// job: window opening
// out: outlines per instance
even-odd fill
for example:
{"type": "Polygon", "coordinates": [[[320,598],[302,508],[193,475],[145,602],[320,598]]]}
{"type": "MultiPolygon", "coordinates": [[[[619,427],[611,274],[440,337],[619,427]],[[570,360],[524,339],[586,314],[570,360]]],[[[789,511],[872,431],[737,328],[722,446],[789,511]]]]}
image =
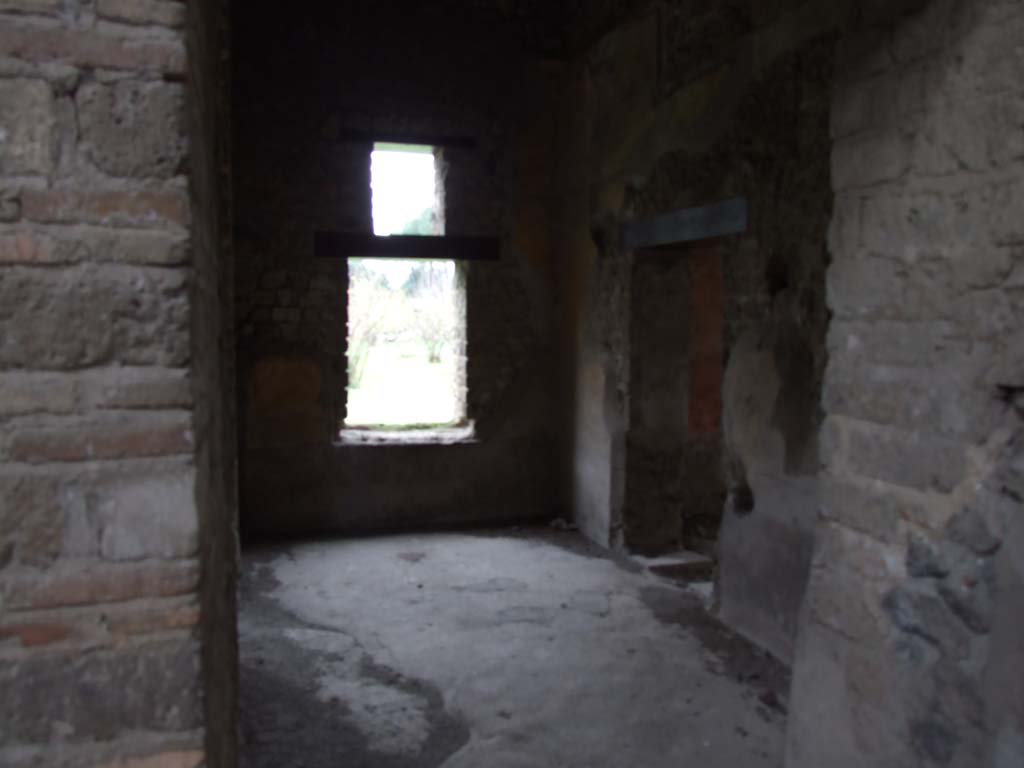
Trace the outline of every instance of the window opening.
{"type": "MultiPolygon", "coordinates": [[[[465,360],[464,356],[465,318],[462,271],[453,260],[420,260],[352,258],[348,260],[348,378],[346,428],[406,429],[461,425],[465,420],[465,360]]],[[[443,192],[437,171],[437,158],[433,147],[377,143],[371,155],[372,216],[375,235],[443,235],[443,192]]]]}

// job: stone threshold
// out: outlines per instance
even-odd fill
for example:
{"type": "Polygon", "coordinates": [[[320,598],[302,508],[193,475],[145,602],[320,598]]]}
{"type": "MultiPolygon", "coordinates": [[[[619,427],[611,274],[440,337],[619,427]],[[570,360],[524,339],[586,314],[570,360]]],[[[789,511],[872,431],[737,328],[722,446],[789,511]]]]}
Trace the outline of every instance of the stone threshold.
{"type": "Polygon", "coordinates": [[[474,444],[480,442],[476,437],[474,423],[464,425],[432,427],[409,429],[391,429],[376,427],[367,428],[353,427],[340,430],[336,444],[340,446],[384,446],[453,445],[474,444]]]}

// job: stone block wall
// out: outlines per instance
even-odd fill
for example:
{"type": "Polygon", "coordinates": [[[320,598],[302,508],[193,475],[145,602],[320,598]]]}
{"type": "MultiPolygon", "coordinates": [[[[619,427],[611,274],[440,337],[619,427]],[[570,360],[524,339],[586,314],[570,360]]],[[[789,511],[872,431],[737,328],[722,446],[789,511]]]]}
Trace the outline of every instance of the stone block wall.
{"type": "Polygon", "coordinates": [[[870,15],[845,33],[838,47],[832,117],[835,212],[830,231],[829,304],[832,314],[824,395],[823,486],[813,565],[796,661],[787,765],[1012,766],[1024,761],[1024,687],[1021,683],[1022,557],[1021,475],[1024,296],[1024,91],[1024,8],[1017,2],[935,0],[894,22],[878,22],[870,15]]]}
{"type": "Polygon", "coordinates": [[[559,505],[552,499],[549,349],[546,339],[551,268],[544,203],[553,160],[549,139],[550,117],[534,107],[545,99],[549,72],[531,48],[538,39],[521,33],[518,15],[493,19],[493,9],[465,8],[454,14],[438,6],[362,3],[340,10],[325,3],[307,20],[254,11],[238,18],[235,72],[235,216],[242,526],[254,534],[325,530],[345,531],[550,517],[559,505]],[[477,442],[459,445],[335,445],[344,414],[347,278],[345,260],[314,258],[312,237],[317,230],[371,232],[370,155],[374,137],[429,141],[433,137],[456,137],[476,144],[444,148],[446,233],[499,237],[501,260],[466,265],[467,412],[476,425],[477,442]],[[359,71],[358,78],[323,75],[359,71]]]}
{"type": "MultiPolygon", "coordinates": [[[[200,765],[205,759],[200,623],[208,617],[199,593],[221,574],[201,567],[208,506],[196,494],[208,474],[210,433],[195,404],[211,392],[200,376],[195,297],[216,269],[192,257],[210,246],[197,245],[192,228],[206,214],[193,211],[189,182],[190,150],[201,148],[206,135],[189,136],[190,66],[185,43],[186,5],[173,0],[72,2],[56,0],[9,0],[0,6],[0,535],[0,764],[14,766],[200,765]]],[[[217,499],[222,521],[233,514],[228,499],[217,499]]]]}

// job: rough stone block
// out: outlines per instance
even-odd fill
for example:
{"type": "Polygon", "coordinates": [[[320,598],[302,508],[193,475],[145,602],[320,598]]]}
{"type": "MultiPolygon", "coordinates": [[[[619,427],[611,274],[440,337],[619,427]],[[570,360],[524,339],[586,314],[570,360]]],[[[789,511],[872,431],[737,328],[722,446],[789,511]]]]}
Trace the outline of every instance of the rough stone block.
{"type": "MultiPolygon", "coordinates": [[[[948,25],[949,10],[945,3],[924,2],[923,0],[905,0],[902,4],[906,6],[914,6],[914,13],[901,19],[894,29],[889,47],[895,61],[901,64],[921,58],[935,52],[944,42],[948,25]]],[[[882,0],[876,4],[891,14],[896,4],[882,0]]]]}
{"type": "Polygon", "coordinates": [[[187,263],[189,256],[189,239],[183,235],[146,231],[99,231],[77,232],[71,239],[57,228],[47,228],[51,232],[43,232],[41,226],[33,230],[0,235],[0,265],[13,264],[30,265],[67,265],[85,262],[130,264],[144,266],[178,266],[187,263]]]}
{"type": "Polygon", "coordinates": [[[959,618],[968,629],[977,634],[986,634],[991,630],[995,601],[996,579],[994,565],[990,558],[978,558],[973,555],[958,561],[944,581],[938,585],[938,592],[954,614],[959,618]]]}
{"type": "MultiPolygon", "coordinates": [[[[80,135],[80,151],[102,171],[112,176],[144,178],[148,177],[169,178],[182,172],[186,146],[183,123],[184,95],[181,85],[161,82],[122,81],[112,85],[92,83],[80,88],[76,95],[80,135]]],[[[178,3],[169,4],[180,8],[178,3]]]]}
{"type": "Polygon", "coordinates": [[[191,598],[188,602],[169,605],[164,602],[157,603],[155,607],[122,612],[114,610],[107,614],[106,624],[112,634],[126,636],[135,636],[191,628],[197,626],[201,615],[199,607],[191,598]]]}
{"type": "Polygon", "coordinates": [[[43,413],[66,414],[74,410],[76,402],[76,390],[74,377],[48,374],[32,374],[10,371],[0,373],[0,418],[33,413],[43,413]]]}
{"type": "Polygon", "coordinates": [[[893,129],[879,132],[840,139],[834,143],[832,157],[832,174],[834,190],[842,190],[864,187],[898,179],[906,173],[910,166],[909,140],[897,130],[893,129]]]}
{"type": "Polygon", "coordinates": [[[22,215],[29,220],[44,223],[84,223],[114,227],[129,227],[182,229],[188,226],[190,213],[188,197],[184,189],[170,188],[162,190],[147,189],[129,190],[25,190],[22,195],[22,215]]]}
{"type": "Polygon", "coordinates": [[[995,553],[1002,545],[1002,539],[997,537],[990,528],[984,514],[975,508],[968,506],[958,512],[952,517],[947,526],[947,535],[952,542],[980,556],[989,556],[995,553]]]}
{"type": "Polygon", "coordinates": [[[969,45],[964,46],[953,86],[964,92],[1002,93],[1019,90],[1024,78],[1024,50],[1020,44],[1024,29],[1024,17],[1008,18],[1004,23],[983,25],[974,31],[969,45]]]}
{"type": "Polygon", "coordinates": [[[888,493],[880,489],[870,489],[849,481],[825,475],[820,481],[820,492],[821,514],[824,519],[837,523],[888,544],[897,544],[902,541],[904,530],[903,519],[921,516],[921,510],[911,510],[914,506],[921,507],[920,503],[888,493]]]}
{"type": "Polygon", "coordinates": [[[1024,243],[1024,216],[1019,215],[1024,208],[1024,179],[1018,179],[981,189],[968,196],[977,209],[984,212],[983,226],[990,237],[992,243],[999,245],[1014,245],[1024,243]]]}
{"type": "Polygon", "coordinates": [[[854,534],[846,532],[835,526],[820,526],[806,598],[806,611],[814,620],[848,637],[856,639],[874,634],[877,621],[876,612],[877,594],[881,586],[867,581],[853,568],[856,552],[847,552],[847,543],[853,541],[854,534]]]}
{"type": "Polygon", "coordinates": [[[9,235],[0,235],[0,265],[10,264],[39,265],[69,264],[79,262],[88,251],[81,242],[69,241],[59,241],[49,236],[33,232],[20,232],[9,235]]]}
{"type": "Polygon", "coordinates": [[[9,459],[30,463],[90,461],[174,455],[192,453],[194,446],[191,425],[191,415],[170,413],[117,419],[95,420],[83,423],[69,423],[45,427],[30,427],[16,430],[11,438],[8,453],[9,459]]]}
{"type": "Polygon", "coordinates": [[[827,275],[827,290],[829,306],[837,317],[854,319],[865,318],[884,318],[902,314],[904,308],[903,299],[906,274],[901,266],[889,259],[862,257],[856,258],[836,259],[829,268],[827,275]]]}
{"type": "Polygon", "coordinates": [[[822,395],[822,404],[828,412],[909,430],[924,429],[943,437],[968,441],[981,440],[1001,421],[999,404],[991,398],[967,396],[980,372],[970,359],[954,358],[927,369],[881,366],[854,360],[845,361],[833,360],[829,367],[822,395]]]}
{"type": "Polygon", "coordinates": [[[0,548],[0,568],[11,562],[36,567],[45,567],[61,554],[64,528],[64,513],[59,498],[59,478],[10,472],[0,475],[0,528],[4,533],[4,543],[0,548]]]}
{"type": "Polygon", "coordinates": [[[940,579],[948,575],[951,566],[943,549],[931,540],[921,536],[912,534],[909,539],[907,551],[906,566],[908,574],[911,578],[930,579],[940,579]]]}
{"type": "Polygon", "coordinates": [[[927,642],[932,643],[955,658],[962,657],[967,651],[969,636],[937,593],[934,584],[908,583],[890,591],[884,599],[882,605],[894,626],[907,634],[923,638],[927,642]]]}
{"type": "MultiPolygon", "coordinates": [[[[35,235],[45,242],[54,253],[52,259],[61,258],[68,263],[83,261],[98,263],[112,263],[145,266],[178,266],[186,264],[189,259],[189,240],[185,233],[168,233],[156,231],[110,230],[90,230],[78,233],[74,240],[66,240],[59,228],[52,228],[57,231],[52,235],[35,235]],[[63,255],[70,250],[70,255],[63,255]]],[[[3,258],[3,239],[0,237],[0,262],[3,258]]]]}
{"type": "Polygon", "coordinates": [[[103,764],[100,768],[199,768],[204,759],[204,752],[197,750],[171,751],[149,756],[124,758],[103,764]]]}
{"type": "Polygon", "coordinates": [[[0,666],[0,685],[6,694],[0,699],[0,742],[7,744],[45,743],[54,738],[54,724],[59,723],[78,741],[109,740],[126,730],[169,732],[188,731],[202,724],[198,650],[193,642],[186,640],[148,644],[106,652],[72,655],[56,659],[52,656],[35,656],[0,666]]]}
{"type": "Polygon", "coordinates": [[[86,67],[100,67],[118,70],[178,75],[184,74],[186,59],[184,45],[178,40],[141,38],[132,39],[80,29],[30,26],[0,19],[0,48],[8,56],[38,63],[59,62],[86,67]]]}
{"type": "Polygon", "coordinates": [[[115,361],[128,364],[182,366],[189,358],[189,311],[185,272],[177,270],[142,270],[91,266],[64,270],[8,269],[0,273],[0,300],[6,332],[0,337],[0,365],[30,367],[38,369],[66,369],[115,361]]]}
{"type": "Polygon", "coordinates": [[[199,567],[193,560],[167,562],[163,561],[119,564],[73,562],[56,565],[44,573],[34,572],[10,574],[0,580],[0,590],[8,610],[34,610],[130,601],[144,598],[173,597],[192,594],[197,590],[199,582],[199,567]]]}
{"type": "Polygon", "coordinates": [[[971,338],[982,339],[1006,338],[1019,327],[1024,319],[1024,308],[1005,291],[994,289],[990,290],[978,290],[965,293],[952,304],[951,313],[958,323],[964,334],[971,338]]]}
{"type": "Polygon", "coordinates": [[[892,106],[898,103],[901,82],[894,72],[887,72],[878,76],[851,84],[843,84],[836,89],[830,116],[831,122],[831,134],[834,139],[840,139],[865,130],[881,128],[894,121],[895,113],[892,106]]]}
{"type": "MultiPolygon", "coordinates": [[[[931,94],[931,87],[935,79],[930,62],[922,62],[916,65],[902,68],[899,73],[899,89],[895,104],[897,111],[902,118],[917,118],[926,110],[931,94]]],[[[894,105],[890,102],[889,106],[890,110],[894,105]]]]}
{"type": "Polygon", "coordinates": [[[43,81],[14,79],[10,80],[0,80],[0,174],[13,175],[46,175],[53,169],[55,156],[55,131],[54,100],[50,85],[43,81]]]}
{"type": "Polygon", "coordinates": [[[74,628],[68,624],[36,622],[37,623],[19,623],[0,626],[0,641],[10,639],[16,639],[22,648],[32,648],[54,644],[66,640],[74,635],[74,628]]]}
{"type": "Polygon", "coordinates": [[[972,289],[993,288],[1002,288],[1008,279],[1013,268],[1014,253],[1011,247],[1002,247],[984,243],[974,246],[950,251],[949,265],[956,288],[965,287],[972,289]]]}
{"type": "Polygon", "coordinates": [[[841,192],[835,194],[833,213],[828,232],[828,242],[829,250],[836,258],[844,258],[853,256],[857,251],[860,245],[860,239],[862,196],[854,192],[841,192]]]}
{"type": "Polygon", "coordinates": [[[945,492],[951,491],[963,478],[965,470],[965,449],[963,445],[922,430],[911,432],[859,423],[847,429],[848,448],[845,462],[854,473],[866,478],[873,478],[897,485],[924,491],[933,489],[945,492]]]}
{"type": "Polygon", "coordinates": [[[194,473],[191,469],[158,475],[140,475],[116,479],[98,488],[96,502],[98,522],[101,528],[100,549],[103,557],[112,560],[132,560],[150,557],[179,558],[195,555],[198,539],[198,522],[194,494],[194,473]]]}
{"type": "MultiPolygon", "coordinates": [[[[925,367],[944,362],[954,355],[962,355],[970,345],[957,337],[957,330],[951,322],[941,321],[932,322],[906,321],[853,321],[836,319],[830,324],[828,335],[828,349],[831,356],[847,365],[866,363],[903,366],[925,367]]],[[[978,345],[980,353],[985,354],[990,350],[983,345],[978,345]]]]}
{"type": "Polygon", "coordinates": [[[62,8],[62,4],[61,0],[0,0],[0,12],[10,12],[47,15],[56,15],[62,8]]]}
{"type": "Polygon", "coordinates": [[[183,26],[185,18],[185,4],[179,0],[97,0],[97,14],[102,18],[136,25],[157,25],[178,28],[183,26]]]}
{"type": "Polygon", "coordinates": [[[1013,162],[1024,159],[1024,93],[1010,93],[993,100],[987,112],[987,129],[984,134],[987,140],[989,160],[994,167],[1004,167],[1013,162]]]}
{"type": "Polygon", "coordinates": [[[18,221],[21,217],[22,207],[20,194],[20,190],[13,188],[4,188],[0,187],[0,222],[8,223],[18,221]]]}
{"type": "Polygon", "coordinates": [[[970,102],[954,104],[947,104],[922,120],[923,124],[915,134],[909,146],[911,164],[917,177],[938,177],[958,174],[963,170],[979,172],[988,169],[988,150],[984,123],[988,120],[978,105],[970,102]]]}
{"type": "Polygon", "coordinates": [[[89,375],[84,379],[82,387],[84,400],[94,407],[106,409],[163,409],[186,408],[192,405],[191,385],[187,369],[144,368],[118,367],[89,375]]]}
{"type": "Polygon", "coordinates": [[[888,42],[876,29],[865,29],[855,33],[851,32],[843,36],[837,44],[835,65],[836,71],[844,81],[843,87],[856,87],[858,83],[846,83],[847,80],[855,81],[891,70],[894,66],[888,42]]]}

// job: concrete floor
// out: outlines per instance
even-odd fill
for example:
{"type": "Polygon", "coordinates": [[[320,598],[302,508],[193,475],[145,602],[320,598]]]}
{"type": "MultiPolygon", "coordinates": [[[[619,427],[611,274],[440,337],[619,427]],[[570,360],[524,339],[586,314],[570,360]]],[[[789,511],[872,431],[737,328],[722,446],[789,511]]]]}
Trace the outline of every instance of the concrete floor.
{"type": "Polygon", "coordinates": [[[786,671],[706,615],[699,597],[585,544],[576,534],[545,529],[474,534],[400,535],[382,538],[286,545],[249,550],[244,559],[240,614],[243,768],[421,768],[565,768],[758,767],[781,765],[786,671]]]}

